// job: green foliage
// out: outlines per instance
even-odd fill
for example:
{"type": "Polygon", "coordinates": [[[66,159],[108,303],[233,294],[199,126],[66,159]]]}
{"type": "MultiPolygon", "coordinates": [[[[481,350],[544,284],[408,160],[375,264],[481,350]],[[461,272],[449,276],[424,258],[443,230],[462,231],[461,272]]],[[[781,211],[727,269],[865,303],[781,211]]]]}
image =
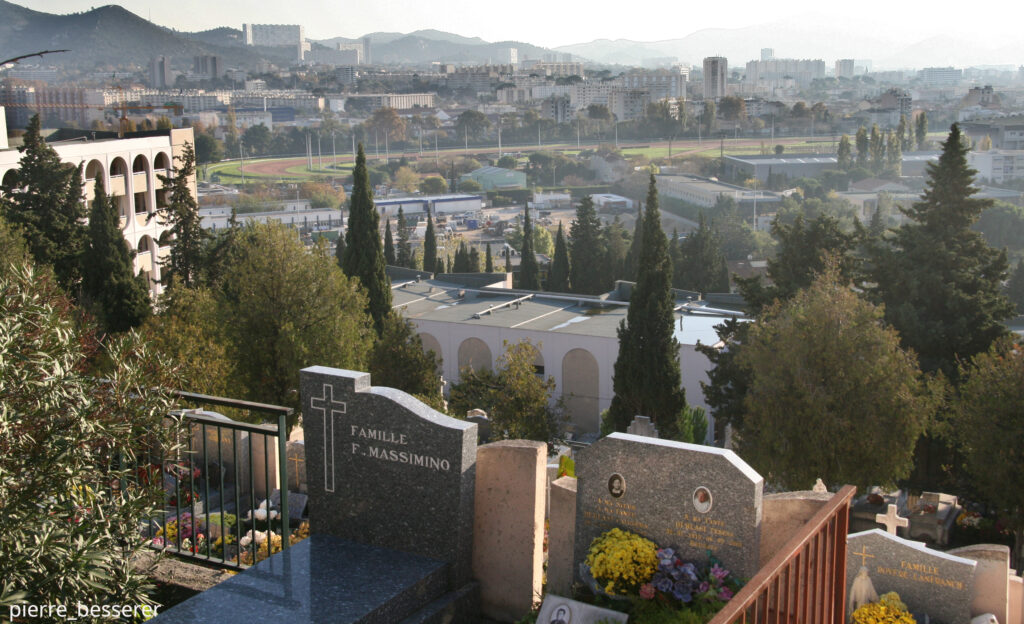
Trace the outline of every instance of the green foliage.
{"type": "Polygon", "coordinates": [[[505,155],[499,158],[495,166],[501,168],[513,170],[517,168],[518,163],[515,157],[509,155],[505,155]]]}
{"type": "Polygon", "coordinates": [[[491,248],[491,244],[488,242],[486,246],[485,264],[484,271],[490,273],[494,272],[494,268],[493,259],[491,248]]]}
{"type": "Polygon", "coordinates": [[[477,181],[471,178],[467,178],[467,179],[460,181],[458,185],[458,190],[463,193],[479,193],[483,191],[483,186],[477,181]]]}
{"type": "Polygon", "coordinates": [[[877,245],[872,252],[878,299],[885,304],[886,319],[899,331],[903,345],[914,350],[920,357],[922,368],[927,371],[941,370],[954,381],[958,372],[958,362],[988,350],[992,343],[1008,331],[1003,322],[1013,314],[1013,308],[1002,293],[1000,285],[1007,272],[1007,256],[990,248],[979,234],[970,229],[991,201],[971,197],[978,191],[972,184],[975,172],[967,166],[966,151],[961,142],[959,127],[954,123],[937,164],[929,163],[923,200],[904,212],[912,220],[895,231],[891,246],[877,245]]]}
{"type": "Polygon", "coordinates": [[[438,269],[437,243],[432,216],[428,210],[423,247],[423,264],[424,270],[429,272],[444,273],[443,269],[438,269]]]}
{"type": "Polygon", "coordinates": [[[927,136],[928,132],[928,120],[926,111],[921,111],[918,115],[915,121],[915,136],[918,150],[922,150],[926,149],[928,142],[927,136]]]}
{"type": "Polygon", "coordinates": [[[168,227],[173,240],[168,261],[164,265],[164,284],[171,284],[175,281],[186,287],[192,287],[199,278],[199,273],[204,261],[203,254],[203,246],[206,235],[202,228],[198,210],[198,203],[191,189],[190,181],[195,175],[195,155],[191,143],[185,143],[181,156],[176,158],[179,162],[169,176],[157,175],[168,190],[168,204],[164,207],[159,207],[156,216],[161,226],[168,227]]]}
{"type": "Polygon", "coordinates": [[[369,357],[369,370],[375,385],[390,387],[402,390],[432,405],[439,404],[441,400],[441,382],[439,373],[441,362],[439,355],[424,349],[422,342],[413,325],[396,312],[391,312],[385,320],[384,332],[374,346],[369,357]]]}
{"type": "Polygon", "coordinates": [[[18,148],[22,155],[11,182],[0,187],[0,216],[21,232],[36,265],[52,267],[58,282],[67,292],[75,292],[80,275],[81,256],[86,244],[86,231],[83,225],[86,215],[82,200],[82,184],[81,169],[61,162],[60,158],[41,136],[39,116],[34,115],[23,137],[23,145],[18,148]]]}
{"type": "Polygon", "coordinates": [[[0,277],[19,267],[27,265],[30,261],[30,257],[27,244],[19,231],[0,217],[0,277]]]}
{"type": "Polygon", "coordinates": [[[554,255],[548,277],[547,290],[558,292],[569,292],[569,261],[568,250],[563,231],[562,223],[560,221],[556,237],[554,255]]]}
{"type": "Polygon", "coordinates": [[[121,230],[116,205],[105,193],[102,180],[97,178],[95,185],[95,196],[89,217],[88,234],[88,244],[83,255],[82,301],[93,312],[106,332],[118,333],[138,326],[152,313],[147,282],[142,276],[135,276],[132,261],[133,252],[129,248],[121,230]]]}
{"type": "Polygon", "coordinates": [[[390,217],[386,221],[384,244],[384,257],[386,265],[396,266],[396,256],[395,247],[390,225],[390,217]]]}
{"type": "Polygon", "coordinates": [[[540,290],[539,275],[539,270],[534,249],[534,243],[533,228],[529,214],[529,208],[524,213],[523,226],[522,230],[523,234],[523,240],[521,252],[519,288],[527,290],[540,290]]]}
{"type": "Polygon", "coordinates": [[[843,134],[840,140],[837,153],[838,165],[841,170],[848,171],[853,167],[853,163],[852,150],[849,135],[843,134]]]}
{"type": "Polygon", "coordinates": [[[725,425],[731,425],[735,428],[741,428],[745,411],[743,404],[750,382],[750,371],[741,364],[738,358],[750,327],[749,323],[736,321],[733,317],[715,327],[718,338],[723,346],[719,348],[714,345],[697,344],[696,349],[707,357],[713,366],[708,372],[708,381],[700,382],[705,401],[713,411],[715,418],[715,440],[719,443],[725,442],[725,425]]]}
{"type": "Polygon", "coordinates": [[[342,268],[347,277],[358,279],[367,293],[367,311],[373,320],[378,335],[382,334],[385,317],[391,311],[391,287],[385,271],[385,260],[379,232],[379,215],[374,205],[366,167],[365,155],[360,143],[353,172],[354,180],[346,236],[346,245],[342,268]]]}
{"type": "Polygon", "coordinates": [[[411,228],[404,215],[403,209],[400,205],[398,212],[397,219],[397,237],[398,239],[394,264],[401,267],[411,268],[415,268],[413,255],[410,242],[411,228]]]}
{"type": "Polygon", "coordinates": [[[678,414],[676,429],[677,431],[675,439],[678,441],[697,444],[704,444],[708,423],[706,415],[703,408],[688,405],[678,414]]]}
{"type": "Polygon", "coordinates": [[[856,153],[856,168],[868,168],[869,140],[867,130],[863,125],[858,130],[855,136],[856,153]]]}
{"type": "Polygon", "coordinates": [[[901,349],[896,331],[882,324],[883,310],[861,299],[842,277],[835,261],[807,289],[799,291],[787,302],[777,301],[765,310],[760,320],[750,328],[739,356],[741,366],[750,370],[750,381],[744,404],[746,411],[741,428],[737,433],[738,451],[771,481],[793,489],[804,487],[819,477],[830,483],[892,484],[910,473],[915,445],[938,406],[933,388],[921,381],[914,355],[901,349]]]}
{"type": "Polygon", "coordinates": [[[356,280],[346,278],[321,246],[308,251],[296,237],[292,229],[276,223],[263,225],[251,221],[241,231],[218,296],[220,314],[227,338],[228,354],[237,367],[236,378],[251,400],[282,405],[298,406],[298,371],[305,366],[318,365],[355,369],[363,367],[372,342],[372,326],[366,313],[367,301],[356,280]]]}
{"type": "Polygon", "coordinates": [[[1011,275],[1006,287],[1006,296],[1015,307],[1017,314],[1024,314],[1024,260],[1020,260],[1011,275]]]}
{"type": "Polygon", "coordinates": [[[132,467],[142,462],[146,451],[173,453],[173,440],[181,430],[163,419],[173,405],[166,394],[153,388],[174,386],[164,362],[149,350],[133,331],[109,340],[100,354],[106,365],[93,376],[85,373],[87,359],[95,355],[96,345],[48,273],[23,266],[0,276],[0,439],[0,499],[4,502],[0,531],[0,603],[115,605],[154,604],[147,595],[151,589],[143,572],[135,571],[133,558],[145,548],[138,521],[148,516],[162,499],[161,484],[134,484],[132,467]],[[131,485],[115,489],[118,482],[131,485]]]}
{"type": "Polygon", "coordinates": [[[1005,248],[1012,252],[1019,252],[1024,251],[1024,208],[1005,202],[996,202],[993,206],[983,211],[978,220],[971,228],[980,232],[990,246],[997,248],[1005,248]]]}
{"type": "Polygon", "coordinates": [[[444,178],[437,176],[429,176],[420,181],[419,186],[419,190],[426,195],[439,195],[447,192],[448,186],[444,178]]]}
{"type": "Polygon", "coordinates": [[[496,439],[525,439],[541,441],[552,445],[558,440],[561,417],[560,406],[551,407],[550,400],[556,384],[553,378],[542,379],[535,373],[534,364],[537,348],[527,340],[513,344],[505,342],[506,351],[499,357],[497,372],[488,369],[474,370],[466,367],[460,373],[460,381],[452,386],[449,396],[450,411],[455,414],[463,414],[472,409],[484,409],[492,422],[492,436],[496,439]]]}
{"type": "Polygon", "coordinates": [[[705,616],[695,610],[687,609],[678,609],[669,605],[663,605],[656,601],[646,601],[642,600],[636,602],[630,614],[630,621],[639,624],[705,624],[711,616],[705,616]]]}
{"type": "Polygon", "coordinates": [[[562,455],[559,457],[558,470],[558,477],[569,476],[567,477],[576,478],[575,463],[571,456],[566,455],[562,455]]]}
{"type": "Polygon", "coordinates": [[[601,239],[601,226],[591,197],[587,196],[582,199],[570,228],[569,250],[570,254],[570,267],[569,282],[574,292],[586,294],[598,294],[606,290],[606,280],[599,269],[603,263],[603,247],[601,239]]]}
{"type": "Polygon", "coordinates": [[[686,404],[681,378],[678,356],[679,345],[674,336],[674,300],[671,292],[672,268],[665,235],[661,227],[656,184],[653,173],[650,178],[637,279],[631,295],[627,317],[618,327],[619,351],[614,367],[613,383],[614,395],[610,408],[610,417],[619,431],[624,431],[635,415],[649,416],[665,438],[675,436],[676,417],[686,404]]]}
{"type": "Polygon", "coordinates": [[[698,227],[679,243],[679,260],[675,264],[673,285],[677,288],[705,293],[712,292],[729,292],[729,275],[720,239],[701,212],[698,227]]]}
{"type": "Polygon", "coordinates": [[[1019,344],[1012,344],[1007,340],[996,344],[989,351],[976,355],[969,364],[961,367],[962,383],[954,403],[953,429],[962,449],[965,466],[969,475],[971,491],[993,507],[1005,511],[1001,518],[1015,534],[1014,565],[1020,565],[1024,556],[1024,479],[1017,468],[1024,464],[1024,421],[1019,407],[1024,403],[1024,351],[1019,344]]]}
{"type": "MultiPolygon", "coordinates": [[[[644,221],[643,204],[638,204],[637,215],[632,236],[631,244],[627,253],[624,266],[625,275],[624,279],[631,281],[638,281],[637,277],[644,239],[643,233],[644,221]]],[[[657,202],[657,195],[655,199],[657,202]]]]}

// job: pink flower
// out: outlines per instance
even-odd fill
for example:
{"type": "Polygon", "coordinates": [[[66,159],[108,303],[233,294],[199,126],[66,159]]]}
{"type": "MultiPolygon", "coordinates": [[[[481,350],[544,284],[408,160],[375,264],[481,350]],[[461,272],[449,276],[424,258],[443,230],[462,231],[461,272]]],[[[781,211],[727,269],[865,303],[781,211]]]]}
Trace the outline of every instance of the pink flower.
{"type": "Polygon", "coordinates": [[[721,600],[728,601],[733,597],[733,592],[727,587],[722,587],[719,593],[719,597],[721,600]]]}
{"type": "Polygon", "coordinates": [[[721,567],[717,564],[714,564],[710,571],[711,575],[716,579],[720,581],[724,580],[729,573],[728,569],[721,567]]]}
{"type": "Polygon", "coordinates": [[[640,587],[639,593],[640,597],[646,600],[654,599],[655,593],[655,589],[651,583],[646,583],[640,587]]]}

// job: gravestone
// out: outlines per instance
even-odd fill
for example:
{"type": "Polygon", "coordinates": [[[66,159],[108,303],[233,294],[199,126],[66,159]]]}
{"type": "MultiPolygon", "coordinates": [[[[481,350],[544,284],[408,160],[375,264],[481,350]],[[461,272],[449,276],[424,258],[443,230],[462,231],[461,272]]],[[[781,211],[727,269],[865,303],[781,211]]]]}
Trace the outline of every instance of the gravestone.
{"type": "Polygon", "coordinates": [[[624,623],[628,621],[628,615],[620,612],[573,600],[549,593],[544,600],[537,618],[537,624],[605,624],[613,622],[620,622],[624,623]]]}
{"type": "Polygon", "coordinates": [[[305,446],[304,441],[288,441],[286,445],[286,455],[289,481],[288,485],[289,491],[305,493],[308,490],[307,481],[305,455],[305,446]]]}
{"type": "Polygon", "coordinates": [[[478,428],[478,444],[488,444],[491,440],[491,435],[492,423],[485,411],[480,409],[472,409],[467,412],[467,422],[477,424],[478,428]]]}
{"type": "Polygon", "coordinates": [[[626,432],[630,434],[655,438],[659,437],[657,429],[652,422],[650,417],[637,415],[627,428],[626,432]]]}
{"type": "Polygon", "coordinates": [[[933,624],[958,624],[969,621],[977,562],[927,548],[923,543],[911,541],[892,535],[880,528],[849,535],[847,541],[848,614],[852,612],[852,602],[869,583],[878,596],[891,591],[897,592],[910,611],[919,617],[927,614],[933,624]]]}
{"type": "Polygon", "coordinates": [[[592,540],[608,529],[617,527],[635,532],[653,541],[660,547],[675,547],[683,559],[704,564],[709,550],[729,570],[741,577],[751,578],[758,569],[762,512],[763,478],[731,451],[717,448],[614,432],[581,451],[577,465],[578,486],[574,561],[578,575],[592,540]]]}
{"type": "Polygon", "coordinates": [[[471,580],[471,560],[477,426],[441,414],[401,391],[370,385],[370,374],[317,366],[303,369],[300,376],[303,407],[311,533],[332,535],[356,542],[429,557],[449,563],[451,588],[460,588],[471,580]]]}

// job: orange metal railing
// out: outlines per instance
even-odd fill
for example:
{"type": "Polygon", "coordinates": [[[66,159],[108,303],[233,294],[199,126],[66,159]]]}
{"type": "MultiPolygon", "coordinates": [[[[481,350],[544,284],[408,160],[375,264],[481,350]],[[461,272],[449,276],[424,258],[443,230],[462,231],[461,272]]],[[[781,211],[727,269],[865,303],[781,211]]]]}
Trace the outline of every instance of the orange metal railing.
{"type": "Polygon", "coordinates": [[[804,526],[734,597],[708,624],[844,624],[846,590],[846,540],[848,528],[850,502],[856,491],[856,487],[847,485],[832,497],[804,526]]]}

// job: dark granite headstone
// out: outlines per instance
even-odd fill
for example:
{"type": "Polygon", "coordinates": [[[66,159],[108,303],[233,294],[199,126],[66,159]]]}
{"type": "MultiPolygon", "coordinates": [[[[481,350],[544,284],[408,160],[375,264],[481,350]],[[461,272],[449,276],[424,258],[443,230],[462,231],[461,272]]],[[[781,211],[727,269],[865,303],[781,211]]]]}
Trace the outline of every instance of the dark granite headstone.
{"type": "Polygon", "coordinates": [[[731,451],[710,447],[615,432],[581,451],[576,464],[578,483],[575,549],[576,568],[585,561],[591,541],[609,528],[617,527],[635,532],[653,541],[660,547],[675,547],[683,559],[704,562],[709,550],[727,568],[741,577],[752,578],[758,567],[762,506],[763,478],[731,451]]]}
{"type": "Polygon", "coordinates": [[[477,436],[476,426],[441,414],[403,392],[389,388],[371,387],[368,373],[312,366],[301,371],[301,378],[311,532],[328,534],[359,542],[425,556],[449,563],[452,588],[462,587],[471,579],[471,555],[477,436]]]}
{"type": "MultiPolygon", "coordinates": [[[[958,624],[970,621],[976,566],[975,561],[929,549],[923,543],[908,540],[892,535],[880,528],[849,535],[847,539],[847,580],[849,601],[854,597],[854,584],[866,584],[863,579],[857,580],[862,567],[867,568],[867,576],[878,596],[895,590],[911,612],[919,616],[927,614],[933,624],[958,624]]],[[[846,608],[851,612],[849,603],[846,608]]]]}

